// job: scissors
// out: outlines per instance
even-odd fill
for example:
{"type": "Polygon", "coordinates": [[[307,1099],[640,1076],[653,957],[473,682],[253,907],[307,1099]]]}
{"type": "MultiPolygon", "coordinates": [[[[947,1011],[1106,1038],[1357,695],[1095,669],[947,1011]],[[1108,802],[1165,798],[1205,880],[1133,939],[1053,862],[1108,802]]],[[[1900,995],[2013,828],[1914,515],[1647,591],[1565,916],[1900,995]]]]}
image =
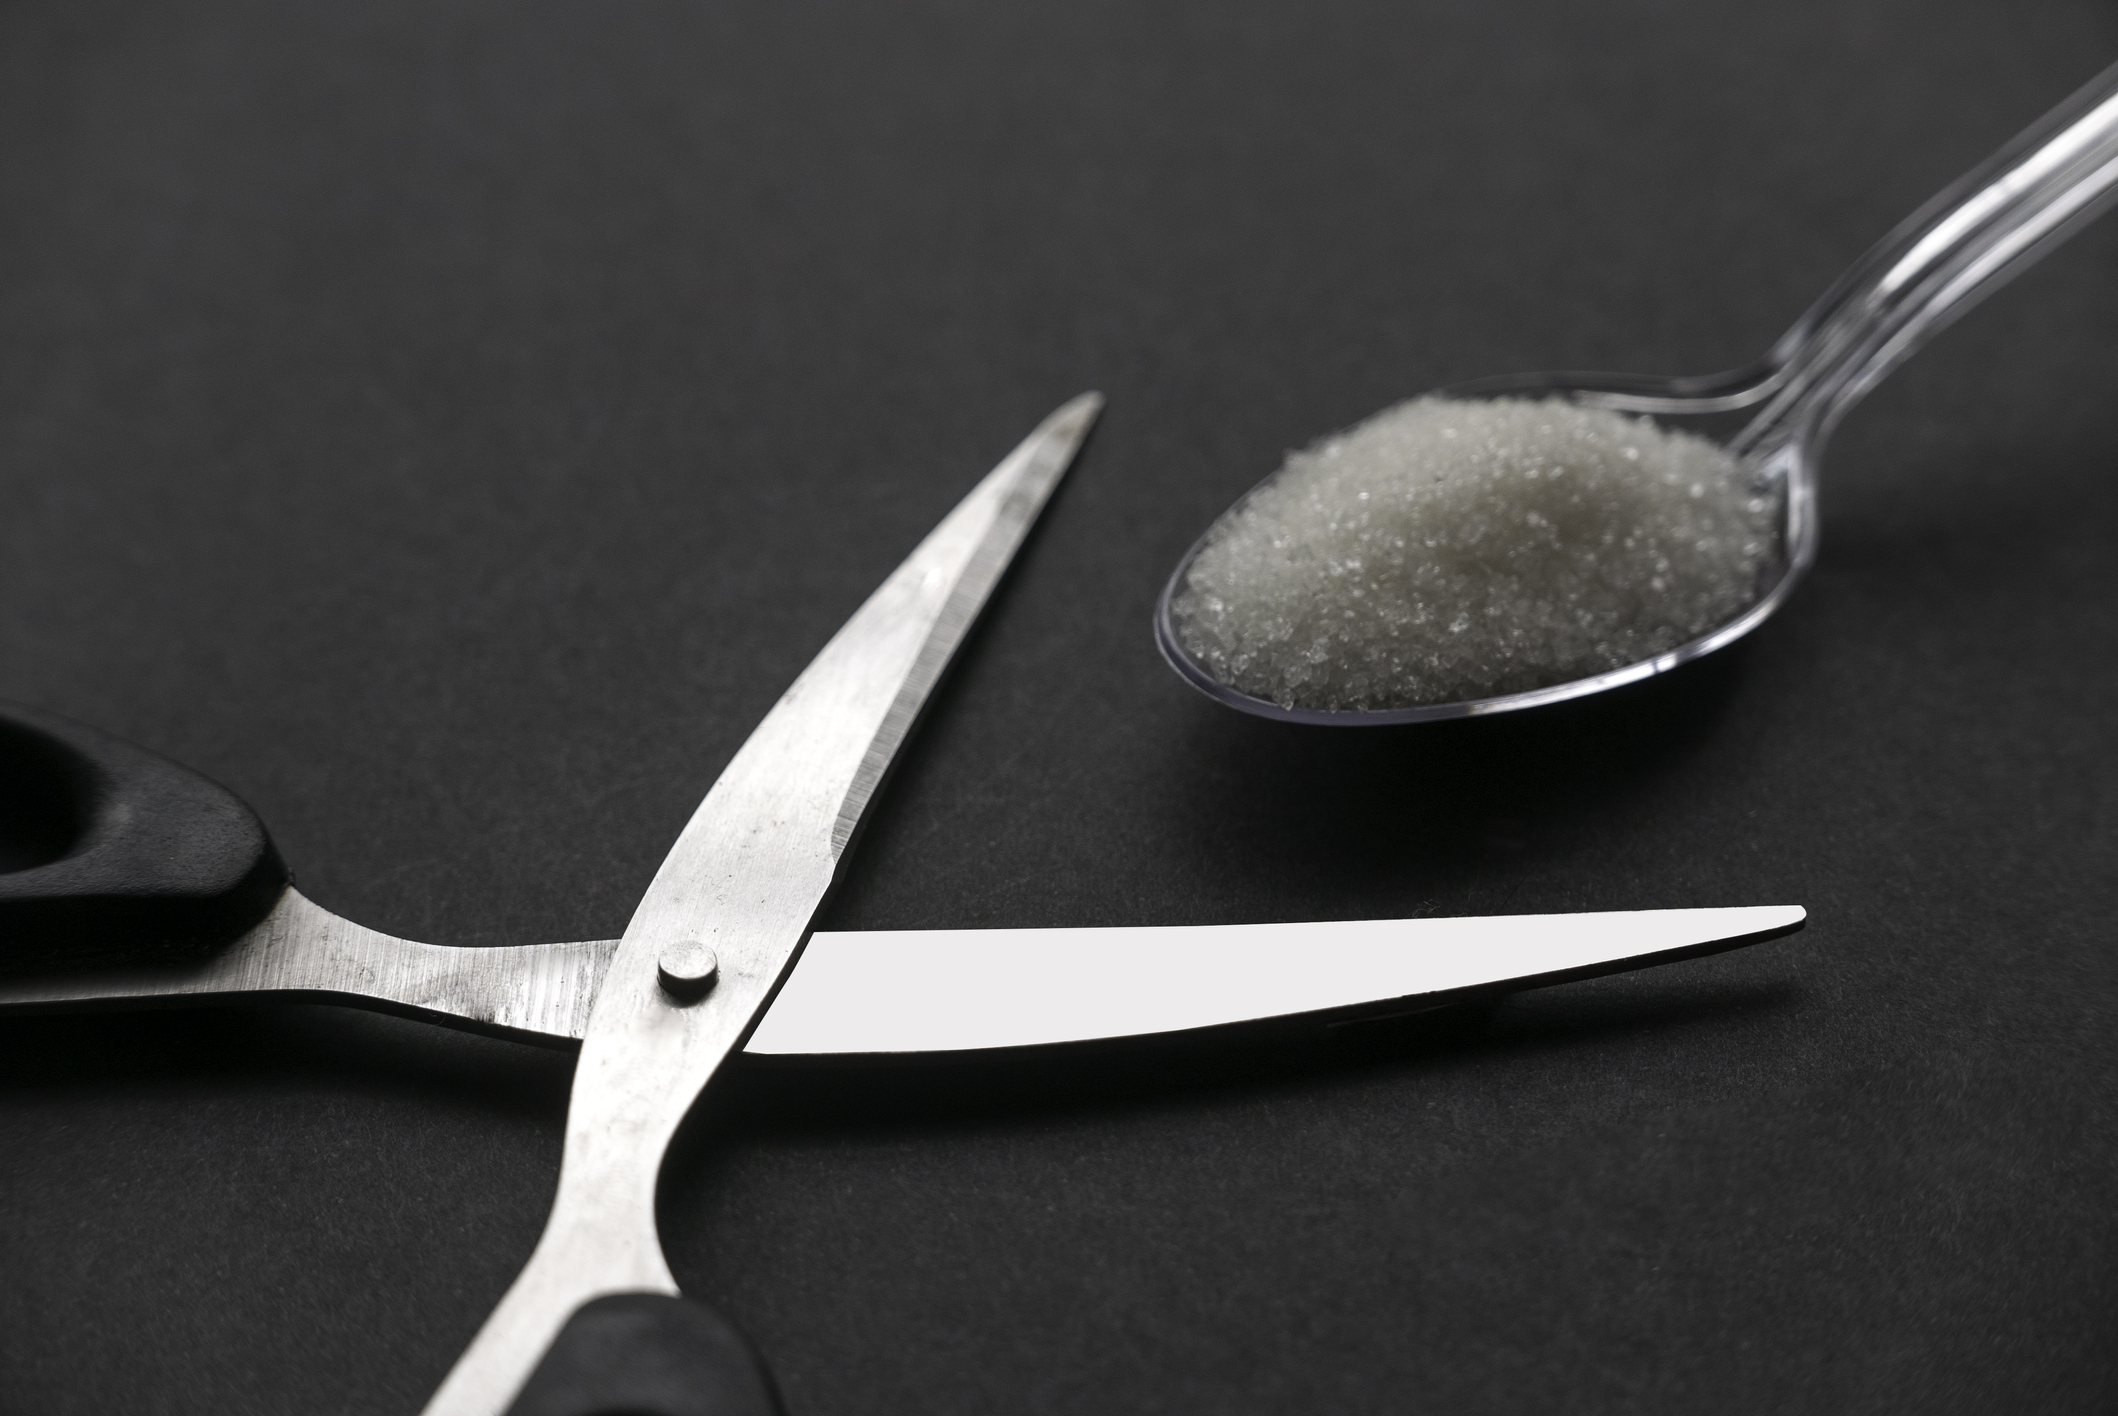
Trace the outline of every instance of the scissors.
{"type": "Polygon", "coordinates": [[[673,1132],[729,1055],[879,1057],[1024,1049],[1305,1020],[1384,1015],[1688,958],[1784,936],[1803,926],[1796,906],[1199,927],[812,932],[871,802],[947,665],[1085,439],[1102,401],[1087,393],[1060,407],[974,488],[836,634],[768,714],[701,801],[619,939],[474,949],[397,940],[337,916],[299,894],[257,816],[226,790],[145,750],[45,712],[0,706],[0,772],[11,773],[19,818],[43,824],[41,862],[0,876],[0,937],[7,945],[0,1009],[45,1010],[293,998],[374,1008],[514,1038],[579,1046],[557,1189],[545,1230],[526,1266],[424,1410],[430,1416],[775,1416],[781,1410],[768,1369],[729,1321],[676,1288],[654,1224],[657,1179],[673,1132]]]}

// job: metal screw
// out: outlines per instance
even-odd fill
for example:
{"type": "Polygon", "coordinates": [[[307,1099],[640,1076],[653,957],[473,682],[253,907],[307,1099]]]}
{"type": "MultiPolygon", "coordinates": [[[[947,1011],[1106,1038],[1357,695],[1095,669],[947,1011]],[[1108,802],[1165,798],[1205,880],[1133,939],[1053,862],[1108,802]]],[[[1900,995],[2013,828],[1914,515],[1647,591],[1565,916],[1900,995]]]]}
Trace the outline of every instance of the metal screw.
{"type": "Polygon", "coordinates": [[[716,953],[701,940],[683,940],[665,947],[658,959],[658,979],[663,989],[676,998],[690,1000],[703,996],[713,985],[719,969],[716,953]]]}

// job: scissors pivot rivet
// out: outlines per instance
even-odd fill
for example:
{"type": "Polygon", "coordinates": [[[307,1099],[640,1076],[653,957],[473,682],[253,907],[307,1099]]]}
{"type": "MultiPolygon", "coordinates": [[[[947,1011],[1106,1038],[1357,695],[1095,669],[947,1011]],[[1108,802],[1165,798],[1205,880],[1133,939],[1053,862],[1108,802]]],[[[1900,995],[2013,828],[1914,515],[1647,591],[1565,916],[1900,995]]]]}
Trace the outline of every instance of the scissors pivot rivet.
{"type": "Polygon", "coordinates": [[[718,960],[714,950],[699,940],[683,940],[665,947],[658,960],[658,977],[663,990],[675,997],[686,1000],[700,998],[712,985],[718,973],[718,960]]]}

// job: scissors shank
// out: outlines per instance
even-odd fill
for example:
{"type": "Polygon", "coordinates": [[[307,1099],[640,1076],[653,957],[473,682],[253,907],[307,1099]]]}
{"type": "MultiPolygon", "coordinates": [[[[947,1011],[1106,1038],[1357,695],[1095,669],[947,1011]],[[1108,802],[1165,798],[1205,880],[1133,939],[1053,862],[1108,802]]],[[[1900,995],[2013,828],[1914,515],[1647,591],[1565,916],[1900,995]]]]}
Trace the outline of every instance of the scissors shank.
{"type": "Polygon", "coordinates": [[[581,1037],[597,987],[617,941],[593,941],[493,948],[435,946],[395,938],[337,916],[288,887],[265,919],[208,959],[186,966],[34,976],[0,981],[0,1008],[9,1011],[62,1011],[101,1005],[172,1006],[267,999],[329,1002],[400,1013],[495,1035],[540,1042],[563,1042],[581,1037]]]}

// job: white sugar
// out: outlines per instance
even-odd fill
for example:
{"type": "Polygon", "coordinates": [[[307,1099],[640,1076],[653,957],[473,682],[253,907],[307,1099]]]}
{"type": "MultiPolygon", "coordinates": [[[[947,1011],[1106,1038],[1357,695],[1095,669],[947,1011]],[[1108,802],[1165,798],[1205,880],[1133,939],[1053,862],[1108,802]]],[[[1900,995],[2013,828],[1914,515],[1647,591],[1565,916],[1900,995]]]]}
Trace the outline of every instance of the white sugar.
{"type": "Polygon", "coordinates": [[[1569,681],[1653,657],[1717,627],[1753,603],[1779,548],[1777,500],[1754,489],[1727,452],[1706,439],[1617,413],[1550,400],[1457,401],[1428,397],[1401,404],[1287,459],[1278,475],[1217,521],[1171,604],[1171,623],[1184,649],[1219,682],[1282,706],[1329,710],[1397,708],[1486,698],[1569,681]]]}

